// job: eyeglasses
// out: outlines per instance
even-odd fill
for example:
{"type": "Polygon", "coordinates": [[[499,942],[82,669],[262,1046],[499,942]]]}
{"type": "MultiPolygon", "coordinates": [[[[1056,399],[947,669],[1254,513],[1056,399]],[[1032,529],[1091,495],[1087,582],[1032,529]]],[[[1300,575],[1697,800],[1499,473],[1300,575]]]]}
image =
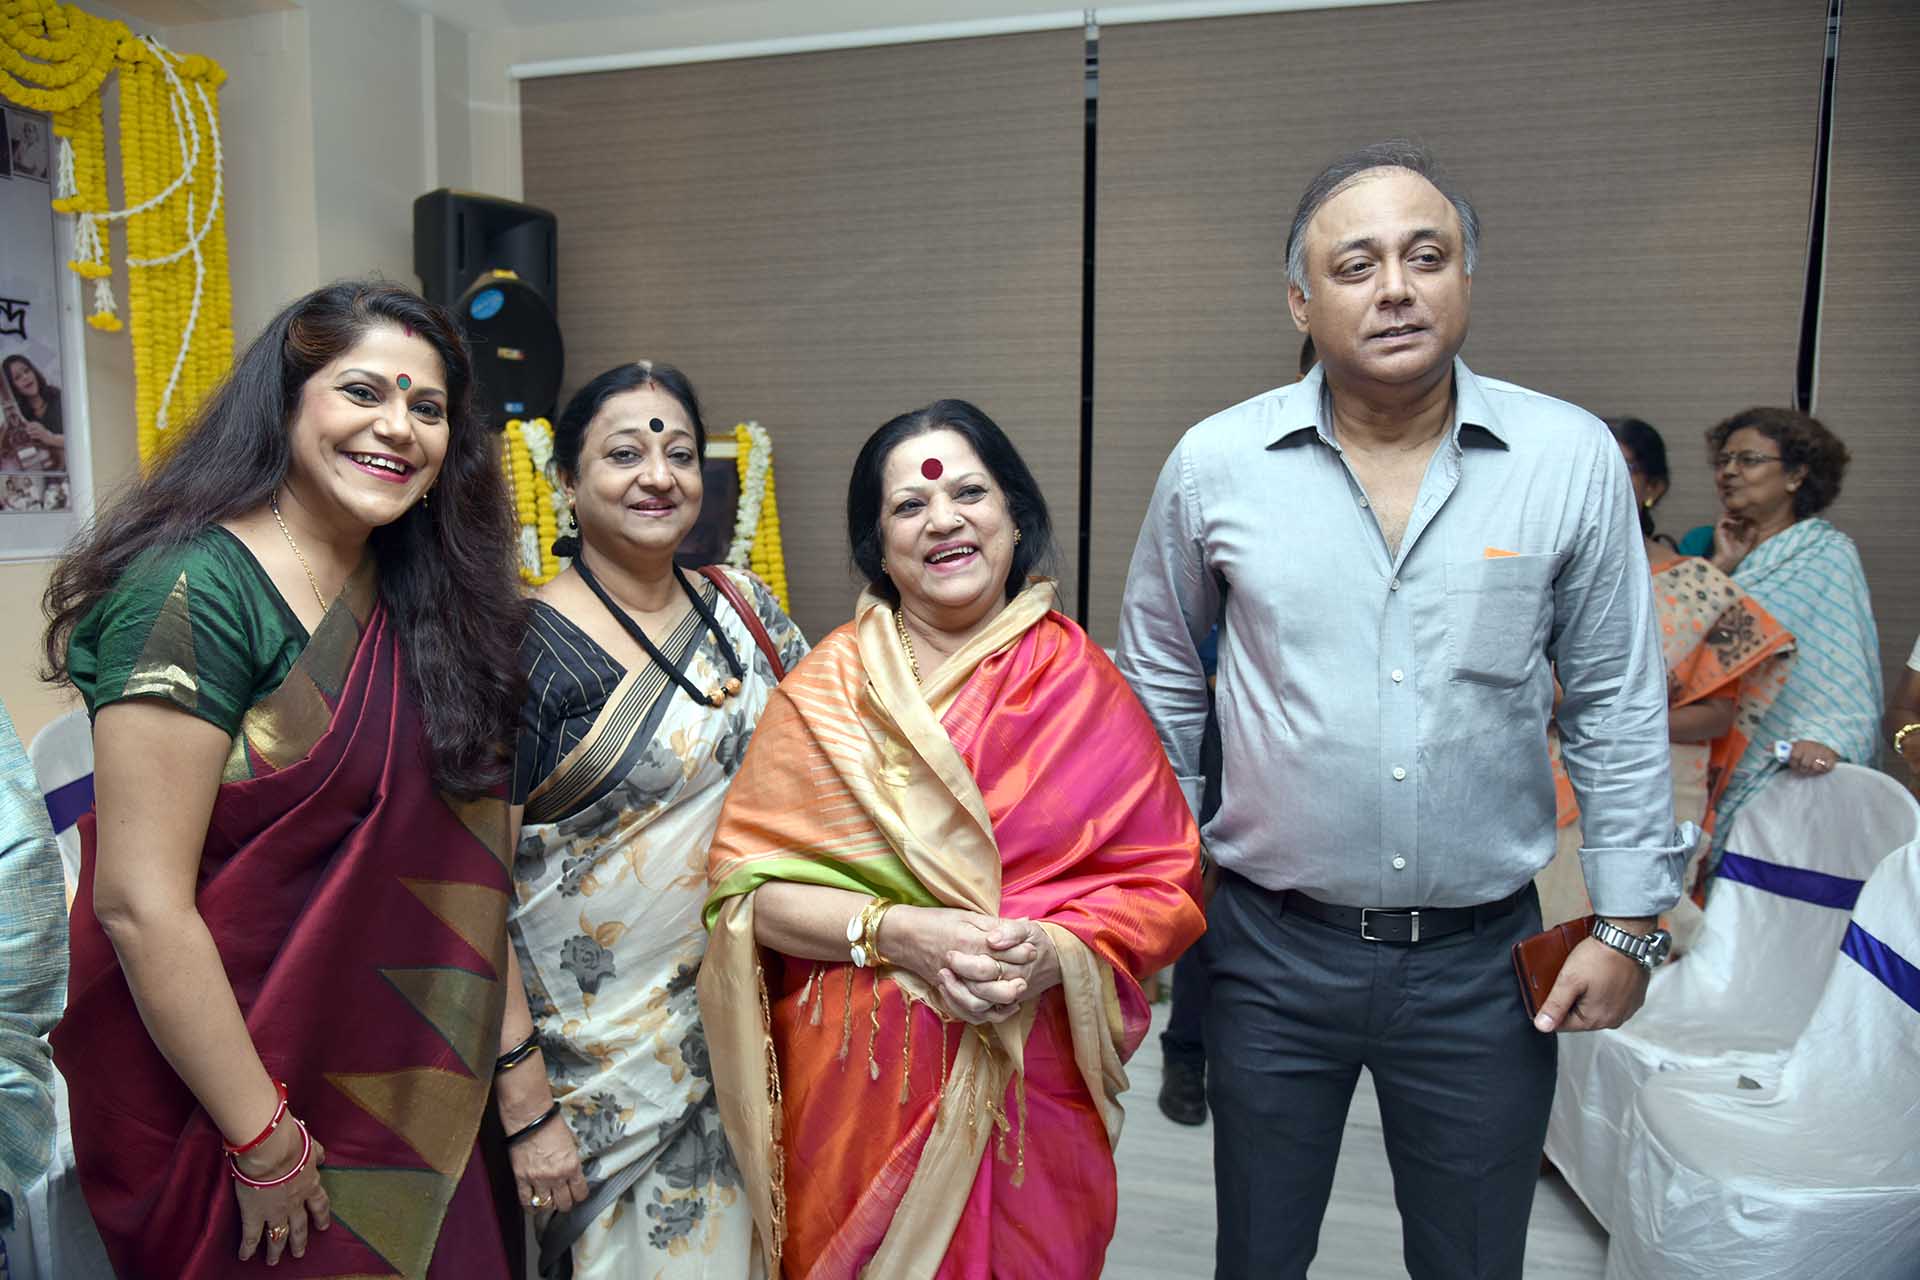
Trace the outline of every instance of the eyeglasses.
{"type": "Polygon", "coordinates": [[[1768,462],[1781,460],[1780,455],[1770,455],[1748,451],[1736,452],[1720,452],[1712,458],[1715,471],[1723,470],[1730,464],[1736,465],[1743,472],[1756,470],[1768,462]]]}

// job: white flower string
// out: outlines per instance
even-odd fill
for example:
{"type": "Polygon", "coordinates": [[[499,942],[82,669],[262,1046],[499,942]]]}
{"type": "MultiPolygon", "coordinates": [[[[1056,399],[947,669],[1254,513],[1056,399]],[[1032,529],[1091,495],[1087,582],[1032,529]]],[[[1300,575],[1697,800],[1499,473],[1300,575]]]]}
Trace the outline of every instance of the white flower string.
{"type": "Polygon", "coordinates": [[[748,455],[727,562],[733,568],[748,569],[756,533],[759,525],[772,463],[772,448],[769,434],[756,421],[741,424],[747,438],[748,455]]]}

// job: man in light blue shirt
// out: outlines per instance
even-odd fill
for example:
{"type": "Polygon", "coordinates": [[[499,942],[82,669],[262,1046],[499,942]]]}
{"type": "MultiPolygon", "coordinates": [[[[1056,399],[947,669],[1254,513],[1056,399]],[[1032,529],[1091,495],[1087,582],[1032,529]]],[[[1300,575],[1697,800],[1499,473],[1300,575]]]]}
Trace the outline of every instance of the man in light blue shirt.
{"type": "Polygon", "coordinates": [[[45,1037],[58,1017],[65,1000],[68,952],[64,888],[60,859],[43,797],[5,707],[0,705],[0,1230],[12,1226],[15,1199],[47,1170],[55,1130],[51,1054],[45,1037]]]}
{"type": "Polygon", "coordinates": [[[1577,407],[1473,374],[1457,357],[1467,335],[1479,224],[1470,203],[1444,188],[1424,150],[1389,142],[1330,165],[1303,196],[1287,244],[1290,310],[1321,358],[1310,377],[1214,415],[1185,434],[1162,471],[1130,569],[1117,655],[1196,803],[1205,699],[1195,645],[1225,610],[1217,685],[1224,765],[1222,806],[1203,831],[1219,873],[1208,944],[1214,984],[1207,1026],[1222,1277],[1304,1276],[1316,1246],[1348,1103],[1361,1065],[1374,1076],[1413,1276],[1518,1276],[1554,1080],[1554,1031],[1616,1026],[1638,1007],[1660,949],[1654,918],[1676,900],[1687,841],[1673,826],[1663,667],[1648,573],[1624,463],[1603,424],[1577,407]],[[1567,767],[1582,805],[1586,883],[1611,940],[1581,943],[1535,1023],[1527,1021],[1509,951],[1540,927],[1532,878],[1553,856],[1555,801],[1545,742],[1557,673],[1564,694],[1558,716],[1567,767]]]}

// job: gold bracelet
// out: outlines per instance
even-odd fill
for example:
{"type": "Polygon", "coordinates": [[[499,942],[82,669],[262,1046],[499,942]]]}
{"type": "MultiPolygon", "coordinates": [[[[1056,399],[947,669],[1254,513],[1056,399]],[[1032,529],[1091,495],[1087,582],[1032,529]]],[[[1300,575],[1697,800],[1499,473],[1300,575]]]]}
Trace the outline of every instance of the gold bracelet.
{"type": "Polygon", "coordinates": [[[850,920],[846,931],[852,963],[859,968],[877,967],[889,963],[880,955],[877,945],[877,934],[880,917],[895,903],[876,895],[850,920]]]}
{"type": "Polygon", "coordinates": [[[1910,722],[1902,726],[1895,734],[1893,738],[1893,748],[1896,754],[1903,754],[1904,741],[1909,734],[1920,730],[1920,722],[1910,722]]]}

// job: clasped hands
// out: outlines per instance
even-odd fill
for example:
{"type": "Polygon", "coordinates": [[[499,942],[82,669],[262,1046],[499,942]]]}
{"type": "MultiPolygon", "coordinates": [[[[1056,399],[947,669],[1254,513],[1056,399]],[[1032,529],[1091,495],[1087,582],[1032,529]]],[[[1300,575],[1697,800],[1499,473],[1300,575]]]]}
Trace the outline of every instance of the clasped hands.
{"type": "Polygon", "coordinates": [[[960,909],[903,907],[891,908],[882,919],[876,941],[887,960],[914,973],[942,995],[952,1015],[971,1024],[999,1023],[1013,1016],[1021,1006],[1060,983],[1059,960],[1053,941],[1037,922],[1016,918],[1008,919],[960,909]]]}

